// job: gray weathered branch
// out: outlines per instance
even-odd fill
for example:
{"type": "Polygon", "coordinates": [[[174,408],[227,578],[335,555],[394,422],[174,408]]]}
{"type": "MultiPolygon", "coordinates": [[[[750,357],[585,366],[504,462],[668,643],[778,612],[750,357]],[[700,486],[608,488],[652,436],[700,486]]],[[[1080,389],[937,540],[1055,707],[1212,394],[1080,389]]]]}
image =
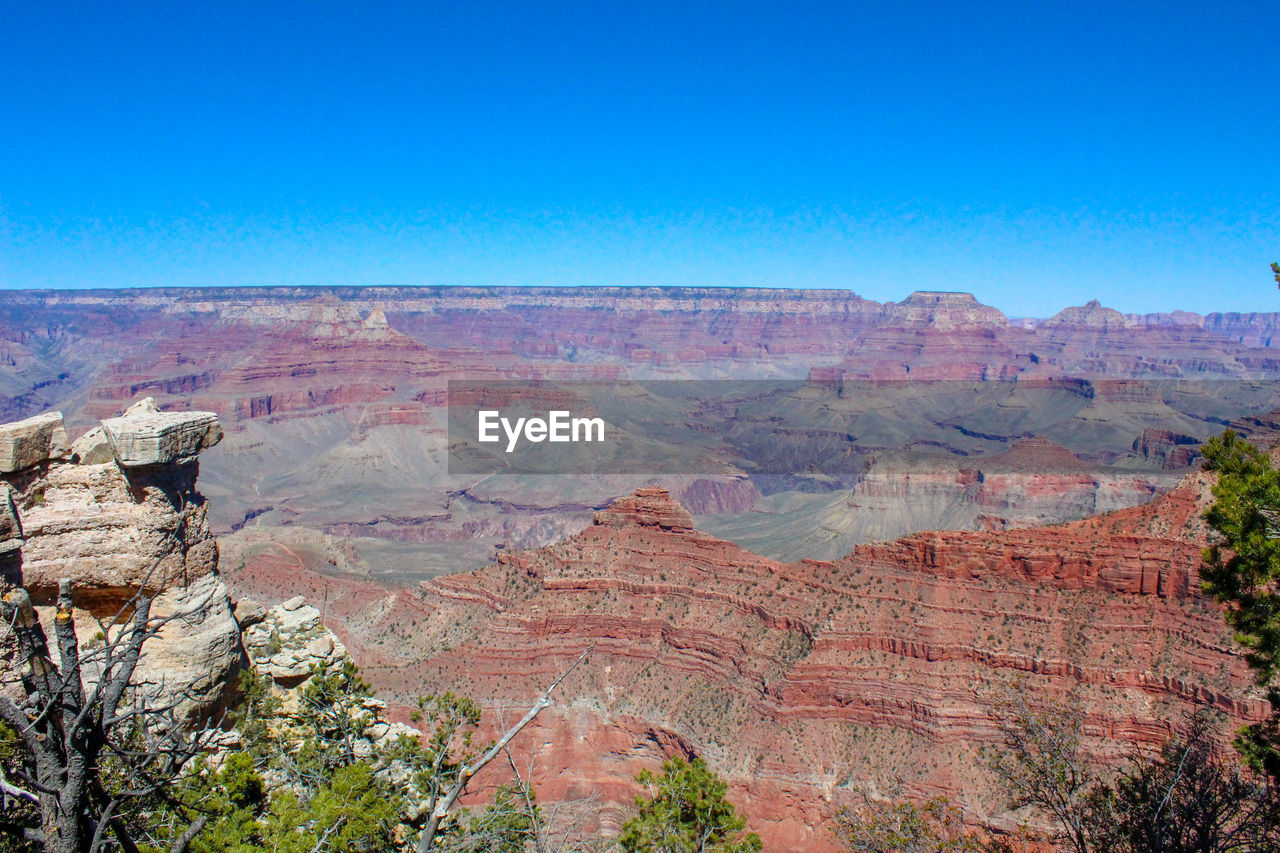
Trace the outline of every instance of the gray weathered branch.
{"type": "Polygon", "coordinates": [[[554,680],[520,721],[508,730],[490,749],[474,762],[461,767],[456,782],[445,796],[433,808],[418,844],[418,853],[428,853],[434,849],[435,840],[441,823],[448,815],[465,789],[471,778],[504,750],[514,737],[534,719],[541,711],[550,706],[552,693],[569,674],[580,665],[594,648],[593,644],[586,648],[572,664],[554,680]]]}

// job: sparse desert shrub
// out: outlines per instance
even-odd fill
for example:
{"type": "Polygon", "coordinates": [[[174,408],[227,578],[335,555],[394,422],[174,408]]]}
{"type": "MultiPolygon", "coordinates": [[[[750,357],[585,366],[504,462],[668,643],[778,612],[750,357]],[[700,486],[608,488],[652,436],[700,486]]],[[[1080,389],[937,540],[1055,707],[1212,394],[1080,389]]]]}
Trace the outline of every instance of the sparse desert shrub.
{"type": "Polygon", "coordinates": [[[1109,781],[1102,780],[1086,760],[1081,748],[1081,719],[1078,713],[1058,709],[1036,712],[1017,699],[1008,704],[1002,725],[1007,743],[992,763],[1015,807],[1030,806],[1049,819],[1055,829],[1056,846],[1079,853],[1269,853],[1280,848],[1280,793],[1265,777],[1240,766],[1218,747],[1216,729],[1206,712],[1192,716],[1155,756],[1137,754],[1109,781]]]}
{"type": "Polygon", "coordinates": [[[1005,851],[1007,847],[996,841],[989,841],[964,829],[962,812],[945,797],[935,797],[918,804],[902,799],[878,800],[862,792],[862,802],[855,806],[842,807],[836,812],[834,834],[843,847],[851,853],[978,853],[982,851],[1005,851]]]}

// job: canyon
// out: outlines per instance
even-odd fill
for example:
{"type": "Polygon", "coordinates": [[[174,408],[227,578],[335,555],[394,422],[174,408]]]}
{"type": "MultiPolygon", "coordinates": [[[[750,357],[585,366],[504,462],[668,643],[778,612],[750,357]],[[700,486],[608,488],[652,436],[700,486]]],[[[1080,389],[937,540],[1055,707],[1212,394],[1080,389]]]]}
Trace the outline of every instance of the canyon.
{"type": "MultiPolygon", "coordinates": [[[[831,557],[860,542],[938,527],[977,529],[1065,519],[1149,499],[1190,469],[1195,445],[1236,419],[1261,416],[1275,408],[1280,363],[1270,346],[1276,313],[1124,315],[1091,302],[1044,320],[1010,319],[966,293],[915,293],[898,303],[877,303],[847,291],[680,288],[409,288],[371,287],[0,292],[0,419],[12,420],[57,408],[74,436],[148,395],[164,408],[213,411],[226,432],[222,451],[205,464],[201,488],[211,499],[210,525],[218,537],[307,536],[339,540],[350,564],[388,584],[412,585],[435,574],[482,566],[504,548],[536,548],[578,531],[611,499],[649,484],[669,488],[708,530],[779,558],[831,557]],[[496,379],[552,382],[795,381],[834,391],[804,411],[809,420],[781,447],[769,420],[799,410],[784,394],[754,410],[710,406],[676,413],[681,436],[654,452],[676,459],[709,423],[734,445],[715,469],[497,477],[451,473],[447,415],[450,381],[496,379]],[[1016,441],[1045,437],[1077,458],[1045,456],[1036,472],[985,474],[1016,441]],[[966,383],[1019,387],[1025,400],[970,407],[958,391],[966,383]],[[901,382],[893,413],[858,404],[847,389],[901,382]],[[760,472],[760,461],[795,455],[801,467],[828,468],[840,453],[843,474],[760,472]],[[1037,493],[1038,510],[1024,504],[1028,488],[1037,493]]],[[[662,416],[658,409],[635,409],[639,416],[662,416]]]]}
{"type": "MultiPolygon", "coordinates": [[[[722,776],[770,850],[830,850],[829,813],[858,793],[952,796],[974,824],[1013,829],[1026,815],[1009,810],[990,774],[998,708],[1014,693],[1083,710],[1090,753],[1104,765],[1160,742],[1189,709],[1211,707],[1227,727],[1259,719],[1268,711],[1217,608],[1198,588],[1210,478],[1197,470],[1197,445],[1230,426],[1266,445],[1280,435],[1280,360],[1270,346],[1279,313],[1126,315],[1091,302],[1043,320],[1011,318],[965,294],[916,293],[897,303],[875,303],[848,292],[696,289],[248,288],[0,293],[0,422],[35,418],[43,458],[5,475],[10,497],[0,504],[0,562],[19,554],[36,587],[86,551],[103,552],[90,571],[105,603],[138,581],[138,564],[112,536],[74,532],[84,506],[97,502],[186,584],[223,584],[227,621],[237,598],[276,603],[305,596],[307,625],[327,625],[403,723],[415,696],[447,688],[477,698],[493,730],[508,724],[585,648],[593,651],[514,749],[547,802],[590,801],[602,829],[617,829],[636,791],[633,774],[670,754],[703,755],[722,776]],[[548,475],[451,471],[450,382],[527,381],[556,393],[577,383],[722,382],[726,397],[624,401],[621,415],[662,426],[661,455],[715,450],[705,469],[548,475]],[[175,446],[162,468],[129,468],[132,457],[175,446]],[[153,440],[170,415],[191,426],[185,437],[153,440]],[[141,429],[137,442],[112,431],[117,417],[141,429]]],[[[263,663],[294,673],[303,658],[263,663]]]]}
{"type": "Polygon", "coordinates": [[[449,689],[480,697],[495,728],[500,729],[586,648],[589,660],[565,680],[560,699],[514,747],[519,766],[530,767],[542,797],[561,802],[595,797],[603,828],[615,830],[628,813],[634,773],[673,753],[704,756],[727,780],[769,849],[834,850],[827,832],[831,811],[864,789],[878,795],[951,796],[974,823],[1013,830],[1025,816],[1008,810],[988,763],[1001,744],[998,711],[1017,692],[1038,707],[1071,703],[1085,712],[1087,743],[1097,761],[1108,764],[1161,742],[1190,709],[1211,707],[1229,726],[1261,719],[1269,712],[1219,611],[1199,590],[1197,569],[1207,533],[1200,515],[1208,499],[1206,474],[1191,474],[1167,493],[1143,505],[1060,525],[993,532],[936,531],[858,547],[838,560],[778,562],[697,531],[693,518],[661,488],[642,489],[596,513],[590,526],[554,546],[506,553],[481,570],[438,577],[410,591],[349,582],[313,550],[265,546],[228,573],[233,586],[266,596],[287,572],[293,587],[320,607],[382,695],[403,710],[417,695],[449,689]]]}

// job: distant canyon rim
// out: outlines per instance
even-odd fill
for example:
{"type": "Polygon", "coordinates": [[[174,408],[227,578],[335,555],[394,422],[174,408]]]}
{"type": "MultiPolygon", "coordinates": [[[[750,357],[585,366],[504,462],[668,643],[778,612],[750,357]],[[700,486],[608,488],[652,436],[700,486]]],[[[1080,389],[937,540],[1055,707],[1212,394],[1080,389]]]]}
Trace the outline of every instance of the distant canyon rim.
{"type": "MultiPolygon", "coordinates": [[[[329,549],[334,564],[396,585],[484,564],[502,549],[547,545],[585,527],[593,511],[643,485],[666,486],[706,530],[778,558],[840,556],[856,544],[931,528],[976,529],[1071,519],[1148,500],[1188,470],[1197,444],[1238,418],[1263,416],[1276,406],[1249,385],[1280,379],[1280,355],[1271,345],[1280,313],[1122,315],[1093,301],[1042,320],[1012,320],[968,294],[918,292],[897,303],[874,303],[848,291],[670,288],[239,288],[0,292],[0,418],[8,420],[55,409],[63,412],[72,435],[150,395],[165,409],[201,409],[218,413],[228,438],[203,464],[202,487],[212,500],[211,529],[226,542],[305,541],[329,549]],[[1057,399],[936,416],[925,399],[897,422],[837,405],[795,441],[798,455],[819,456],[833,433],[850,435],[854,475],[824,477],[822,470],[758,476],[729,459],[718,474],[548,477],[449,476],[445,408],[449,379],[644,380],[1055,381],[1065,390],[1057,399]],[[1128,384],[1127,380],[1230,384],[1233,394],[1203,394],[1198,402],[1128,384]]],[[[767,411],[739,419],[744,447],[769,426],[767,411]]]]}
{"type": "MultiPolygon", "coordinates": [[[[228,587],[267,602],[302,594],[322,612],[372,680],[402,704],[429,688],[462,689],[491,709],[515,707],[586,644],[598,644],[592,665],[565,685],[570,701],[550,714],[526,748],[551,799],[603,792],[615,823],[636,769],[666,752],[702,753],[734,784],[772,849],[823,849],[817,817],[857,777],[885,790],[956,795],[994,826],[1008,821],[984,774],[981,751],[996,742],[987,714],[999,691],[1021,684],[1038,696],[1082,701],[1101,758],[1115,758],[1116,745],[1157,743],[1181,709],[1208,704],[1236,722],[1256,718],[1261,707],[1219,612],[1198,591],[1207,483],[1197,469],[1197,445],[1229,426],[1264,444],[1280,433],[1280,354],[1272,345],[1280,312],[1124,315],[1092,301],[1044,319],[1011,319],[967,294],[922,292],[882,305],[843,291],[671,288],[366,288],[0,291],[0,422],[61,410],[71,439],[149,396],[161,410],[216,412],[226,437],[199,459],[199,484],[228,587]],[[449,472],[448,383],[457,379],[564,382],[800,380],[805,392],[733,399],[713,410],[730,447],[714,471],[651,474],[466,475],[449,472]],[[813,465],[760,473],[748,463],[783,447],[803,461],[842,455],[838,476],[813,465]],[[858,383],[901,388],[890,407],[839,389],[858,383]],[[798,409],[807,418],[778,445],[777,423],[798,409]]],[[[687,413],[674,409],[669,426],[688,427],[687,413]]]]}

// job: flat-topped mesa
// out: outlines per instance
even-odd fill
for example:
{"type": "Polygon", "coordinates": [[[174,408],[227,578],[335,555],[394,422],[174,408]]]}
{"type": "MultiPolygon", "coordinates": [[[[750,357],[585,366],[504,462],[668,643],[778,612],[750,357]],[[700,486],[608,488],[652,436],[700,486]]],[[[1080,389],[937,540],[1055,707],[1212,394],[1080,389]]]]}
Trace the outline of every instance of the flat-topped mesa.
{"type": "Polygon", "coordinates": [[[1000,470],[1020,470],[1033,472],[1086,470],[1090,467],[1068,449],[1043,436],[1038,435],[1015,439],[1007,451],[994,455],[983,461],[982,467],[1000,470]]]}
{"type": "Polygon", "coordinates": [[[953,307],[984,307],[973,294],[959,291],[914,291],[898,304],[903,305],[919,305],[953,307]]]}
{"type": "Polygon", "coordinates": [[[594,519],[596,525],[617,528],[632,526],[651,527],[677,531],[693,530],[693,518],[687,510],[672,498],[666,488],[641,488],[630,496],[615,500],[605,509],[596,513],[594,519]]]}
{"type": "Polygon", "coordinates": [[[1105,329],[1125,329],[1130,323],[1119,311],[1102,306],[1097,299],[1088,301],[1084,306],[1075,306],[1066,308],[1041,323],[1041,327],[1071,327],[1105,329]]]}

